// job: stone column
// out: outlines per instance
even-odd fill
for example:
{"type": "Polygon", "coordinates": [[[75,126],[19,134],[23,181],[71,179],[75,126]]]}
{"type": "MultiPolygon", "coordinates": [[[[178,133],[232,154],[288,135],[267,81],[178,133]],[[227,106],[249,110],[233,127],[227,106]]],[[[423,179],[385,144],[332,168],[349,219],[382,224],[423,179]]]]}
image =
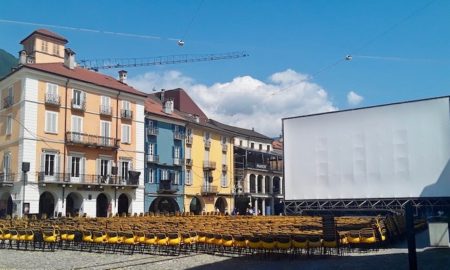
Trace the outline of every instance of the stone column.
{"type": "Polygon", "coordinates": [[[259,175],[255,175],[255,193],[258,193],[258,181],[259,175]]]}
{"type": "Polygon", "coordinates": [[[255,198],[255,202],[254,213],[255,211],[254,215],[258,215],[258,198],[255,198]]]}
{"type": "Polygon", "coordinates": [[[245,181],[244,192],[249,193],[250,193],[250,174],[247,174],[245,177],[245,181]],[[245,187],[246,185],[246,189],[245,187]]]}
{"type": "Polygon", "coordinates": [[[262,202],[262,215],[265,216],[266,215],[265,210],[266,212],[265,205],[265,201],[267,200],[263,199],[262,202]]]}
{"type": "Polygon", "coordinates": [[[263,176],[262,181],[262,193],[265,194],[265,186],[266,176],[263,176]]]}

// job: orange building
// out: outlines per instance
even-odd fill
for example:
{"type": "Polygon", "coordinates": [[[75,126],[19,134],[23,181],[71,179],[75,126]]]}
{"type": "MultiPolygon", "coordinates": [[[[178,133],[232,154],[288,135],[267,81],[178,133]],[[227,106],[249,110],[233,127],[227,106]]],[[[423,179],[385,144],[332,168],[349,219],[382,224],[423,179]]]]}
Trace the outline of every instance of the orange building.
{"type": "Polygon", "coordinates": [[[143,206],[144,186],[143,179],[144,157],[144,105],[146,94],[139,91],[126,84],[126,71],[119,71],[119,80],[102,74],[77,67],[74,52],[65,47],[68,41],[59,35],[40,28],[21,41],[23,49],[20,53],[20,65],[6,77],[0,80],[1,105],[0,110],[0,157],[1,161],[0,188],[0,215],[30,213],[46,214],[47,216],[75,214],[80,213],[89,216],[105,216],[118,213],[139,213],[144,211],[143,206]]]}

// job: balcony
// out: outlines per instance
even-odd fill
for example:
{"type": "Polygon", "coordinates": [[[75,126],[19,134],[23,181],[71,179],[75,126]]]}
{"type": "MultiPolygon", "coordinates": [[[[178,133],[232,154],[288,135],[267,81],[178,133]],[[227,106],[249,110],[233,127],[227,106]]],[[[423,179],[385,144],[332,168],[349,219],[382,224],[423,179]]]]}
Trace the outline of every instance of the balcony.
{"type": "Polygon", "coordinates": [[[191,145],[192,145],[193,139],[193,137],[191,135],[187,135],[189,136],[186,136],[186,144],[191,145]]]}
{"type": "Polygon", "coordinates": [[[183,140],[184,138],[184,134],[178,131],[174,131],[174,140],[183,140]]]}
{"type": "Polygon", "coordinates": [[[158,135],[159,131],[158,128],[154,127],[151,127],[147,128],[147,135],[154,136],[158,135]]]}
{"type": "Polygon", "coordinates": [[[215,170],[216,168],[216,162],[212,161],[204,161],[203,164],[203,169],[206,170],[215,170]]]}
{"type": "Polygon", "coordinates": [[[12,186],[16,179],[16,175],[12,173],[0,173],[0,186],[12,186]]]}
{"type": "Polygon", "coordinates": [[[182,159],[178,158],[173,158],[173,165],[177,166],[181,166],[183,162],[182,163],[182,159]]]}
{"type": "Polygon", "coordinates": [[[202,195],[210,195],[208,194],[214,195],[218,194],[218,186],[210,185],[203,185],[201,191],[202,195]]]}
{"type": "Polygon", "coordinates": [[[160,181],[157,192],[159,193],[163,193],[170,194],[175,193],[179,191],[179,185],[175,184],[173,184],[171,180],[165,179],[167,180],[160,180],[160,181]]]}
{"type": "Polygon", "coordinates": [[[47,93],[45,96],[45,103],[46,105],[59,107],[60,105],[60,96],[58,95],[47,93]]]}
{"type": "Polygon", "coordinates": [[[49,183],[52,184],[73,184],[103,186],[125,186],[138,187],[139,183],[138,179],[132,179],[124,178],[120,176],[108,175],[104,176],[100,175],[82,174],[72,175],[69,173],[54,173],[46,175],[45,176],[45,172],[37,172],[38,183],[43,184],[49,183]]]}
{"type": "Polygon", "coordinates": [[[189,167],[193,166],[193,160],[191,159],[186,159],[186,166],[190,166],[189,167]]]}
{"type": "Polygon", "coordinates": [[[225,154],[228,150],[228,146],[226,144],[222,144],[222,152],[225,152],[225,154]]]}
{"type": "Polygon", "coordinates": [[[100,105],[99,110],[99,114],[105,116],[112,116],[112,107],[110,106],[100,105]]]}
{"type": "Polygon", "coordinates": [[[205,147],[206,149],[210,149],[211,145],[211,141],[210,140],[206,140],[205,142],[204,140],[205,147]]]}
{"type": "Polygon", "coordinates": [[[99,136],[76,132],[67,132],[66,135],[66,143],[70,145],[77,145],[97,148],[108,149],[117,149],[119,146],[119,140],[114,138],[108,137],[99,136]]]}
{"type": "Polygon", "coordinates": [[[158,163],[159,161],[159,155],[147,154],[146,157],[147,162],[152,163],[158,163]]]}
{"type": "Polygon", "coordinates": [[[122,109],[121,112],[121,118],[123,119],[127,119],[129,120],[133,118],[133,111],[125,109],[122,109]]]}
{"type": "Polygon", "coordinates": [[[81,101],[79,100],[72,99],[71,102],[71,107],[73,110],[84,111],[85,111],[85,108],[86,104],[84,100],[81,101]]]}
{"type": "Polygon", "coordinates": [[[13,105],[14,101],[14,97],[12,96],[8,96],[4,98],[3,101],[3,107],[4,109],[7,108],[11,107],[13,105]]]}
{"type": "Polygon", "coordinates": [[[222,164],[222,171],[227,171],[228,170],[228,166],[226,164],[222,164]]]}

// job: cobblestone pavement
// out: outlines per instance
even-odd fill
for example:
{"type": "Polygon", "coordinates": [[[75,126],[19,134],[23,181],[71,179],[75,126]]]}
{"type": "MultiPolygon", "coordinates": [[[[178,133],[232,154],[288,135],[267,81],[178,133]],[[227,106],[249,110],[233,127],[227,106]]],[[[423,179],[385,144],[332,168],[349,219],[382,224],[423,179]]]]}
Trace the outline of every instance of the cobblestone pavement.
{"type": "MultiPolygon", "coordinates": [[[[104,269],[212,269],[216,270],[223,269],[343,269],[394,269],[399,270],[408,268],[408,255],[404,249],[389,249],[373,252],[346,254],[342,256],[318,256],[290,258],[276,256],[272,257],[250,256],[236,258],[203,254],[196,254],[173,256],[164,256],[136,254],[132,255],[95,253],[63,250],[58,250],[54,252],[46,251],[21,251],[5,249],[0,249],[0,270],[5,269],[91,269],[99,270],[104,269]]],[[[427,249],[417,251],[419,269],[447,269],[450,264],[450,249],[427,249]]]]}

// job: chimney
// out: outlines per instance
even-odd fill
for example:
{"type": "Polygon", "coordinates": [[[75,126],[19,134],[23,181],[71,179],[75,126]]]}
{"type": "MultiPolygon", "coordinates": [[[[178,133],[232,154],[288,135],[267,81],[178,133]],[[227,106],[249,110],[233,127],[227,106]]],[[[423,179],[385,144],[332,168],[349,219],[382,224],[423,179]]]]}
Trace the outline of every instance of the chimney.
{"type": "Polygon", "coordinates": [[[67,68],[72,69],[74,69],[76,65],[75,60],[75,52],[70,49],[71,48],[67,48],[65,49],[64,60],[64,64],[67,68]]]}
{"type": "Polygon", "coordinates": [[[160,95],[160,99],[163,104],[164,102],[164,93],[165,89],[161,89],[160,95]]]}
{"type": "Polygon", "coordinates": [[[25,50],[21,50],[19,53],[19,64],[22,65],[27,64],[27,54],[25,50]]]}
{"type": "Polygon", "coordinates": [[[119,73],[119,81],[123,83],[126,83],[127,79],[127,71],[123,70],[121,70],[117,73],[119,73]]]}
{"type": "Polygon", "coordinates": [[[173,101],[172,99],[168,99],[164,104],[163,109],[164,109],[164,113],[168,114],[172,114],[172,113],[174,109],[173,101]]]}
{"type": "Polygon", "coordinates": [[[200,121],[200,117],[198,115],[194,115],[194,119],[196,123],[199,123],[200,121]]]}

